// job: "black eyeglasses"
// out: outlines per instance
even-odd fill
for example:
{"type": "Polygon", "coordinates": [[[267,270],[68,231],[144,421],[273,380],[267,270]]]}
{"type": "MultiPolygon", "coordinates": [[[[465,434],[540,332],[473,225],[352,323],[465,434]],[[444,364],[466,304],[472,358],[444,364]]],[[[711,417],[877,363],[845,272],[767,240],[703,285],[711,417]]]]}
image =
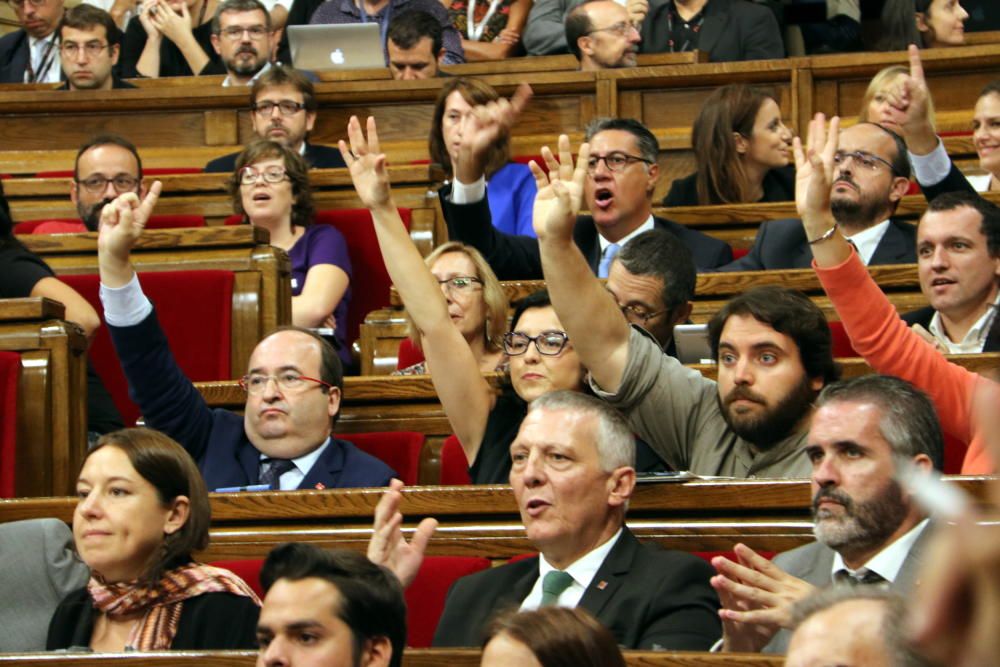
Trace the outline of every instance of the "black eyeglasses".
{"type": "Polygon", "coordinates": [[[277,375],[249,374],[242,377],[239,381],[240,387],[249,394],[256,395],[262,394],[270,381],[274,380],[277,386],[281,389],[294,392],[305,389],[310,381],[311,382],[331,390],[334,386],[322,380],[302,375],[292,371],[286,371],[277,375]]]}
{"type": "Polygon", "coordinates": [[[245,32],[252,40],[259,40],[264,38],[268,32],[265,26],[261,25],[249,26],[251,27],[231,26],[220,30],[220,34],[231,41],[235,41],[241,38],[245,32]]]}
{"type": "Polygon", "coordinates": [[[622,152],[613,152],[603,156],[591,155],[588,160],[587,170],[590,175],[595,173],[600,162],[603,161],[610,172],[621,172],[631,163],[639,162],[651,165],[651,161],[639,156],[635,156],[622,152]]]}
{"type": "Polygon", "coordinates": [[[634,30],[638,32],[637,28],[629,22],[620,22],[604,28],[595,28],[586,33],[587,36],[597,32],[609,32],[624,38],[626,37],[634,30]]]}
{"type": "Polygon", "coordinates": [[[122,194],[135,191],[140,181],[140,179],[126,175],[120,175],[110,178],[96,175],[83,179],[77,179],[76,184],[83,186],[89,193],[96,194],[104,192],[110,182],[118,194],[122,194]]]}
{"type": "Polygon", "coordinates": [[[554,356],[560,354],[569,342],[569,336],[563,331],[545,331],[533,337],[517,332],[506,332],[503,337],[503,346],[506,353],[510,356],[518,356],[526,353],[530,344],[534,343],[538,352],[543,355],[554,356]]]}
{"type": "Polygon", "coordinates": [[[658,311],[649,312],[644,307],[630,304],[628,305],[619,306],[621,311],[629,322],[638,324],[645,326],[649,320],[669,312],[669,308],[658,311]]]}
{"type": "Polygon", "coordinates": [[[834,153],[833,160],[835,164],[840,165],[844,163],[848,158],[852,159],[856,164],[870,171],[876,171],[880,165],[887,166],[892,173],[898,175],[898,172],[890,162],[876,155],[862,151],[841,151],[839,150],[834,153]]]}
{"type": "Polygon", "coordinates": [[[305,104],[287,100],[283,100],[279,102],[266,101],[254,103],[251,107],[252,111],[265,116],[271,116],[275,108],[278,108],[282,116],[292,116],[305,109],[305,104]]]}
{"type": "Polygon", "coordinates": [[[73,42],[61,42],[60,47],[61,52],[70,59],[75,59],[82,50],[87,56],[92,58],[98,56],[109,46],[106,42],[92,41],[81,45],[73,42]]]}

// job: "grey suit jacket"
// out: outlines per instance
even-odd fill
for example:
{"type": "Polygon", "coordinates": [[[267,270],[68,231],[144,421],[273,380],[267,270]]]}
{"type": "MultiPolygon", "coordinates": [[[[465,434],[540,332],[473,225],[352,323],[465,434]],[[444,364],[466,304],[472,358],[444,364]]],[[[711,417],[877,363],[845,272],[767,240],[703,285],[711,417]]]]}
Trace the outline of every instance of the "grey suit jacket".
{"type": "Polygon", "coordinates": [[[0,524],[0,588],[7,603],[0,606],[0,652],[44,651],[46,644],[46,636],[50,620],[58,604],[72,591],[85,586],[89,578],[89,569],[77,557],[74,551],[72,533],[66,524],[56,519],[38,519],[0,524]]]}
{"type": "MultiPolygon", "coordinates": [[[[818,542],[814,542],[776,556],[772,561],[788,573],[821,588],[831,585],[834,551],[818,542]]],[[[892,589],[905,594],[914,586],[922,564],[923,551],[932,533],[932,526],[927,526],[914,543],[895,580],[891,585],[892,589]]],[[[789,630],[781,629],[763,649],[762,653],[786,654],[791,634],[789,630]]]]}

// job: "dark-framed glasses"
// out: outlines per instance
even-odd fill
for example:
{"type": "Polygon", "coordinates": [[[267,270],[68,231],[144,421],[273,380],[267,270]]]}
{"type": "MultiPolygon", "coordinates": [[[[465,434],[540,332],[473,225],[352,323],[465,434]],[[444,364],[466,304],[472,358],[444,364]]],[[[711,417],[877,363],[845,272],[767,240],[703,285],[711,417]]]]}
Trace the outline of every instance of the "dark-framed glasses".
{"type": "Polygon", "coordinates": [[[112,184],[114,189],[118,194],[122,194],[135,191],[140,181],[140,179],[127,175],[121,174],[112,178],[96,175],[83,179],[77,179],[76,183],[84,188],[89,192],[95,194],[101,193],[105,191],[108,183],[112,184]]]}
{"type": "Polygon", "coordinates": [[[242,185],[255,185],[262,177],[265,182],[273,184],[279,183],[287,178],[286,170],[283,166],[273,165],[260,170],[252,166],[245,166],[240,172],[240,181],[242,185]]]}
{"type": "Polygon", "coordinates": [[[447,279],[437,281],[445,290],[462,293],[468,293],[482,286],[482,280],[476,277],[468,276],[454,276],[447,279]]]}
{"type": "Polygon", "coordinates": [[[897,174],[896,170],[890,162],[876,155],[862,151],[845,151],[839,150],[834,153],[833,160],[835,165],[841,165],[848,159],[853,160],[855,164],[870,171],[876,171],[880,165],[886,166],[893,174],[897,174]]]}
{"type": "Polygon", "coordinates": [[[591,175],[595,173],[600,162],[603,161],[607,169],[611,172],[621,172],[625,170],[629,164],[640,162],[646,164],[651,164],[651,161],[639,156],[635,156],[622,152],[615,151],[602,156],[598,155],[591,155],[588,160],[587,165],[587,172],[591,175]]]}
{"type": "Polygon", "coordinates": [[[61,53],[71,59],[76,59],[81,50],[89,57],[97,57],[109,46],[107,43],[94,40],[81,45],[74,42],[61,42],[60,47],[61,53]]]}
{"type": "Polygon", "coordinates": [[[310,386],[321,386],[331,390],[334,386],[322,380],[302,375],[294,371],[286,371],[273,375],[255,373],[244,375],[239,381],[240,387],[249,394],[254,395],[262,394],[266,389],[270,381],[274,380],[279,389],[293,392],[303,390],[310,386]],[[308,383],[316,383],[311,385],[308,383]]]}
{"type": "Polygon", "coordinates": [[[649,320],[657,317],[669,312],[669,308],[658,311],[648,311],[645,307],[631,304],[626,305],[620,305],[619,308],[629,322],[645,326],[649,320]]]}
{"type": "Polygon", "coordinates": [[[267,34],[267,28],[263,25],[248,26],[250,27],[234,26],[230,26],[220,30],[220,34],[227,39],[231,41],[238,41],[245,33],[254,41],[263,39],[267,34]]]}
{"type": "Polygon", "coordinates": [[[599,32],[608,32],[624,38],[628,36],[633,30],[638,30],[630,22],[619,22],[607,27],[593,29],[586,33],[587,36],[599,32]]]}
{"type": "Polygon", "coordinates": [[[506,332],[503,337],[503,347],[508,356],[518,356],[526,353],[530,344],[534,343],[537,350],[541,355],[554,356],[560,354],[569,342],[569,336],[563,331],[545,331],[533,337],[517,332],[506,332]]]}
{"type": "Polygon", "coordinates": [[[265,101],[254,103],[251,107],[252,111],[264,116],[271,116],[275,108],[279,109],[282,116],[292,116],[305,109],[305,104],[296,102],[289,100],[283,100],[278,102],[265,101]]]}

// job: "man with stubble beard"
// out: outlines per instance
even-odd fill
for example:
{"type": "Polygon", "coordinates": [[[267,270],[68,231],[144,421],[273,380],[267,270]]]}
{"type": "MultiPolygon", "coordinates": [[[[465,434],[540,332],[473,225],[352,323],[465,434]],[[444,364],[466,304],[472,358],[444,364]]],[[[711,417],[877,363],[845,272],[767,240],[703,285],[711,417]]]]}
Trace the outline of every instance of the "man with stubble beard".
{"type": "Polygon", "coordinates": [[[265,6],[257,0],[225,0],[219,4],[212,21],[212,45],[221,59],[221,67],[211,64],[201,74],[226,73],[226,78],[221,85],[228,86],[249,85],[270,67],[272,54],[280,38],[280,30],[272,30],[271,18],[265,6]]]}
{"type": "Polygon", "coordinates": [[[869,375],[830,385],[818,397],[805,449],[812,468],[811,479],[815,542],[779,555],[771,562],[742,544],[735,547],[740,564],[718,556],[711,561],[719,573],[711,580],[725,608],[720,612],[724,629],[723,650],[732,651],[783,653],[787,648],[794,604],[829,584],[887,585],[904,596],[911,589],[920,570],[922,550],[930,535],[929,520],[896,479],[905,464],[916,474],[930,474],[941,468],[944,448],[942,432],[930,399],[910,384],[893,376],[869,375]]]}

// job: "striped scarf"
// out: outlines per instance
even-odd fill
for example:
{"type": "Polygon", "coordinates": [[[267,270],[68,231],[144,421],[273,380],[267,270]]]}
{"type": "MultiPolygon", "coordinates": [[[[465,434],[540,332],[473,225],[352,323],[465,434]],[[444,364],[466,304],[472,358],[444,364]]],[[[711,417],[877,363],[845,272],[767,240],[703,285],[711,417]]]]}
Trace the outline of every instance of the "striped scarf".
{"type": "Polygon", "coordinates": [[[249,597],[260,606],[260,601],[248,584],[228,570],[195,563],[189,563],[165,573],[155,585],[139,584],[135,581],[107,584],[92,576],[87,586],[95,608],[113,620],[139,613],[143,614],[132,628],[125,647],[125,651],[142,651],[169,650],[177,630],[184,600],[208,593],[220,592],[249,597]]]}

